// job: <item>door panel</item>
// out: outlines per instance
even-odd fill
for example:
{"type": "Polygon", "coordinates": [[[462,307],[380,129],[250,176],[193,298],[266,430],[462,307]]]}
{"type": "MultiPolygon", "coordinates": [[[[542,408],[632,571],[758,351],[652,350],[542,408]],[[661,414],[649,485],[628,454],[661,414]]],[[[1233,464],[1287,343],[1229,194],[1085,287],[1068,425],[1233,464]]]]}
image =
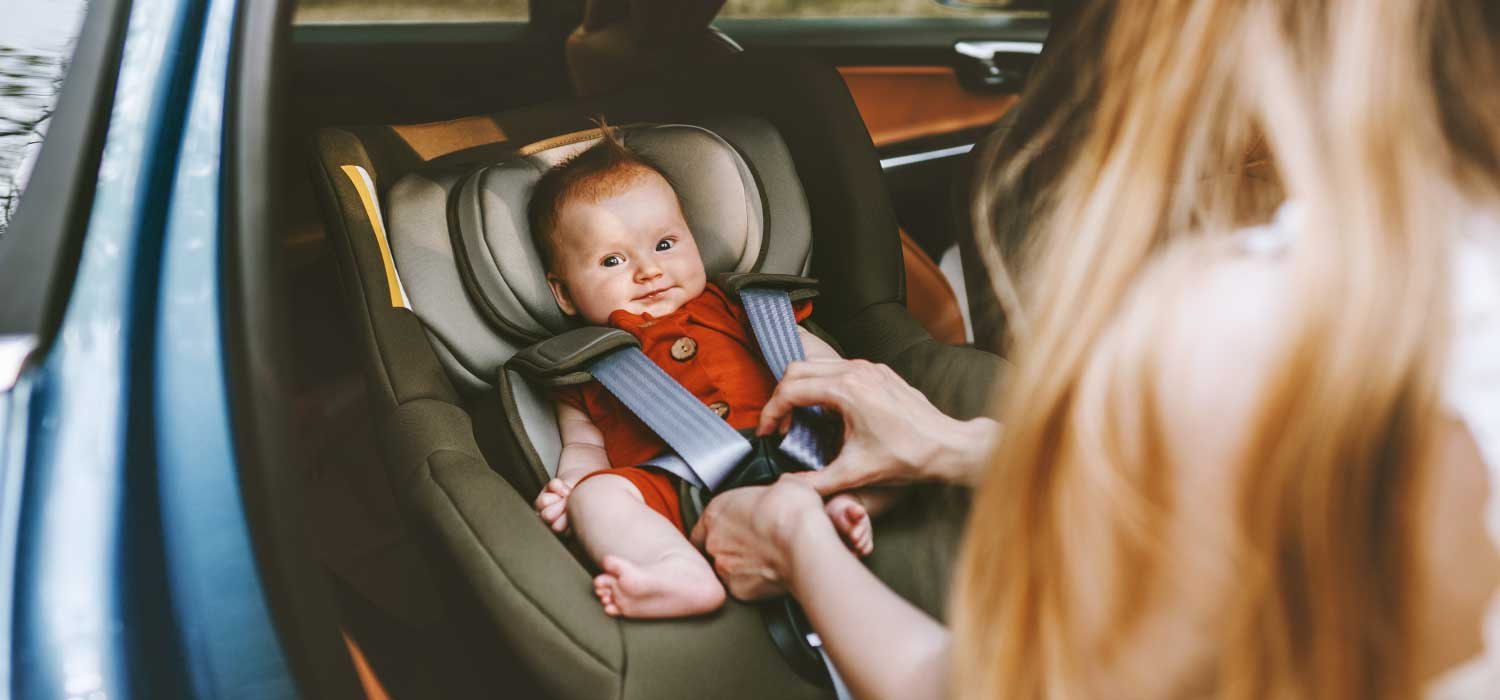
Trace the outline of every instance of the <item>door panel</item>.
{"type": "Polygon", "coordinates": [[[952,172],[964,170],[973,144],[1014,104],[1049,27],[1045,12],[1019,12],[930,17],[719,19],[714,25],[750,50],[808,53],[837,66],[849,86],[877,148],[901,224],[923,251],[936,260],[953,245],[951,189],[952,172]],[[997,46],[1004,48],[989,59],[974,56],[997,46]]]}
{"type": "MultiPolygon", "coordinates": [[[[973,146],[1015,103],[1050,26],[1045,12],[951,14],[946,16],[823,18],[722,18],[714,25],[751,51],[784,51],[810,54],[836,66],[847,84],[881,158],[884,178],[903,231],[907,263],[908,306],[934,336],[951,340],[962,284],[958,278],[933,277],[945,254],[955,257],[957,216],[967,216],[967,210],[954,194],[957,174],[968,172],[973,146]]],[[[917,2],[898,6],[919,14],[940,12],[917,2]]],[[[751,6],[748,0],[731,0],[725,12],[751,6]]]]}
{"type": "Polygon", "coordinates": [[[966,88],[960,82],[955,68],[946,65],[906,66],[875,65],[839,67],[839,71],[847,84],[877,148],[881,148],[984,127],[994,123],[1017,101],[1017,95],[1009,93],[985,93],[966,88]]]}

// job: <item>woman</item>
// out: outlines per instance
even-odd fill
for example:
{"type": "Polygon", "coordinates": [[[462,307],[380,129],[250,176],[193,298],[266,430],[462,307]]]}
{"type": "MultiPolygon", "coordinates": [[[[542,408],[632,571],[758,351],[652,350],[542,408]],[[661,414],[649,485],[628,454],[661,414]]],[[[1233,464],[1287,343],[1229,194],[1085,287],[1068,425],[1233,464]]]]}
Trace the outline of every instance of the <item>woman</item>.
{"type": "Polygon", "coordinates": [[[1095,115],[1054,190],[1043,234],[1025,254],[1029,278],[1000,289],[1012,301],[1017,366],[1003,406],[1004,437],[991,459],[936,450],[980,425],[875,426],[876,405],[900,382],[836,363],[796,367],[771,405],[829,404],[846,412],[852,453],[811,483],[826,494],[855,482],[979,475],[953,606],[953,636],[894,597],[828,544],[808,480],[716,499],[698,533],[735,596],[759,595],[785,586],[801,600],[860,697],[958,696],[979,698],[1102,697],[1331,698],[1500,697],[1481,652],[1480,619],[1500,573],[1481,515],[1500,461],[1500,67],[1493,43],[1500,10],[1484,0],[1165,0],[1122,5],[1109,22],[1095,115]]]}

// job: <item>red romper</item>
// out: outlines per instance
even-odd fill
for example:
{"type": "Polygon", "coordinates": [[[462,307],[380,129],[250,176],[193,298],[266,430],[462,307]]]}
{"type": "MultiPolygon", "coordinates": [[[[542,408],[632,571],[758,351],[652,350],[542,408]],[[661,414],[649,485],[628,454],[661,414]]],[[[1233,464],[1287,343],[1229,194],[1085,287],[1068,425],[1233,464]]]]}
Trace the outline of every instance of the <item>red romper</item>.
{"type": "MultiPolygon", "coordinates": [[[[658,318],[618,310],[609,315],[609,325],[626,331],[639,338],[643,352],[697,398],[724,417],[737,430],[757,427],[760,413],[775,387],[775,380],[763,361],[745,310],[712,283],[700,295],[670,314],[658,318]]],[[[585,412],[601,431],[611,469],[590,474],[579,481],[604,473],[626,477],[642,492],[647,505],[670,520],[681,531],[683,527],[674,477],[656,468],[636,466],[669,450],[662,440],[596,381],[557,390],[556,400],[585,412]]],[[[810,300],[795,304],[795,317],[800,322],[812,312],[810,300]]]]}

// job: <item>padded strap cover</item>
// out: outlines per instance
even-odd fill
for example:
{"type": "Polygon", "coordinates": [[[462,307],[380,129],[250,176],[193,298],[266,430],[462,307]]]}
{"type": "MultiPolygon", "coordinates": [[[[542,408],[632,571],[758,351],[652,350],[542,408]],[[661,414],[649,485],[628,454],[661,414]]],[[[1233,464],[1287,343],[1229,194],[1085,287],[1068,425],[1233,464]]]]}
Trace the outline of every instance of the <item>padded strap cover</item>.
{"type": "Polygon", "coordinates": [[[620,329],[593,326],[574,329],[528,347],[515,354],[506,364],[506,368],[516,371],[536,381],[555,387],[584,383],[593,379],[587,368],[608,353],[627,347],[640,347],[639,339],[620,329]]]}
{"type": "Polygon", "coordinates": [[[714,276],[714,283],[732,298],[738,299],[742,289],[753,288],[786,290],[791,301],[795,302],[816,297],[818,281],[813,278],[796,275],[755,272],[720,273],[714,276]]]}

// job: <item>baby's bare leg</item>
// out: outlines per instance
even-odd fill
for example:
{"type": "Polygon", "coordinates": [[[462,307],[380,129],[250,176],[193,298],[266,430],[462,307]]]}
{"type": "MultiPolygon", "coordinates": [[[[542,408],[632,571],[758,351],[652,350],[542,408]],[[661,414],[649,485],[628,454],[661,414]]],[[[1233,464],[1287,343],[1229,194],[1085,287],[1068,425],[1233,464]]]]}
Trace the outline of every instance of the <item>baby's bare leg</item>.
{"type": "Polygon", "coordinates": [[[605,572],[594,579],[595,589],[607,614],[635,618],[677,617],[711,612],[722,605],[726,593],[707,561],[668,520],[646,505],[638,489],[627,478],[606,474],[580,482],[569,495],[567,510],[572,527],[587,551],[605,572]]]}

